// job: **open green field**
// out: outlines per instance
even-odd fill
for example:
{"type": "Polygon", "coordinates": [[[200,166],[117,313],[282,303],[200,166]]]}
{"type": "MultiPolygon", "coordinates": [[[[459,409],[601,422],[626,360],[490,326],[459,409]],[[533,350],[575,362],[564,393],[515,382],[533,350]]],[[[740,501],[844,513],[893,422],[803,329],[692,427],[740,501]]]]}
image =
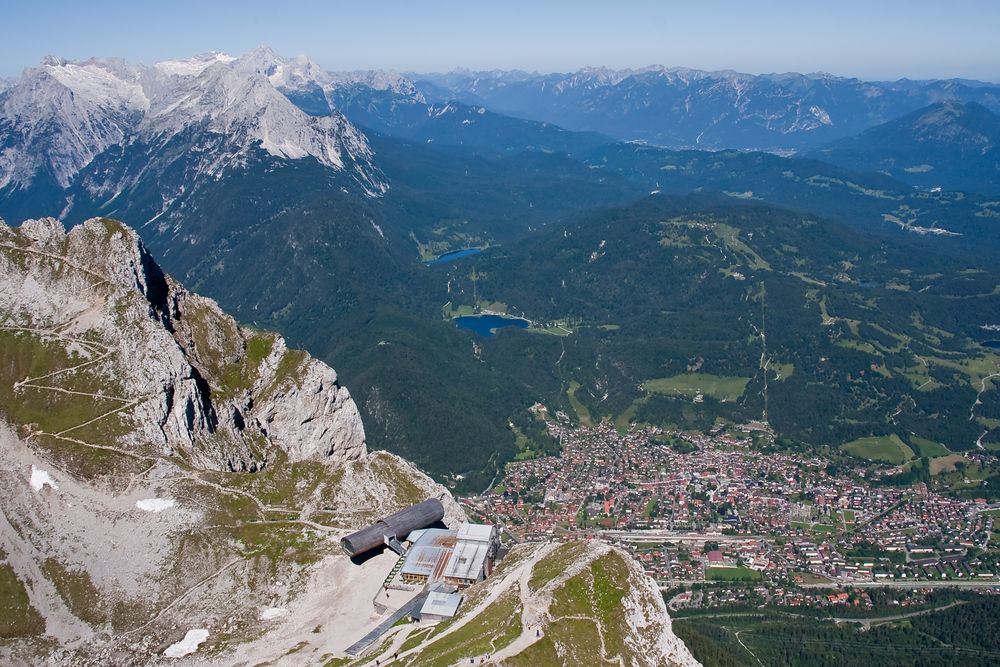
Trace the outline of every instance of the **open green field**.
{"type": "Polygon", "coordinates": [[[710,567],[705,569],[705,579],[716,581],[758,581],[762,580],[762,574],[755,570],[745,567],[710,567]]]}
{"type": "Polygon", "coordinates": [[[571,406],[582,424],[586,426],[593,426],[593,421],[589,411],[579,400],[576,396],[576,392],[581,386],[577,381],[573,380],[570,383],[566,393],[571,406]]]}
{"type": "Polygon", "coordinates": [[[917,436],[910,436],[910,443],[916,450],[918,456],[924,456],[930,458],[949,456],[952,452],[943,445],[939,443],[917,436]]]}
{"type": "Polygon", "coordinates": [[[614,420],[615,426],[619,433],[625,434],[631,425],[637,411],[649,398],[648,395],[636,399],[620,414],[614,420]]]}
{"type": "Polygon", "coordinates": [[[836,520],[844,522],[849,524],[854,523],[855,519],[855,510],[840,510],[836,512],[836,520]]]}
{"type": "Polygon", "coordinates": [[[442,308],[442,315],[444,319],[449,320],[454,318],[476,314],[476,310],[473,306],[461,304],[453,304],[450,300],[442,308]]]}
{"type": "Polygon", "coordinates": [[[769,366],[769,368],[775,375],[775,379],[779,381],[784,381],[794,374],[795,370],[794,364],[788,363],[774,363],[769,366]]]}
{"type": "Polygon", "coordinates": [[[643,512],[643,517],[647,519],[651,517],[656,510],[658,505],[658,500],[654,497],[649,500],[646,505],[643,512]]]}
{"type": "Polygon", "coordinates": [[[837,528],[834,524],[823,523],[797,522],[794,521],[789,523],[792,528],[805,530],[815,534],[830,534],[836,532],[837,528]]]}
{"type": "Polygon", "coordinates": [[[868,460],[884,462],[892,464],[901,464],[913,458],[914,453],[897,435],[893,434],[889,436],[884,436],[860,438],[842,445],[840,449],[854,456],[868,460]]]}
{"type": "Polygon", "coordinates": [[[700,393],[720,401],[736,401],[743,393],[750,378],[733,376],[720,376],[702,373],[686,373],[670,377],[650,379],[643,383],[644,390],[651,393],[678,396],[693,397],[700,393]]]}

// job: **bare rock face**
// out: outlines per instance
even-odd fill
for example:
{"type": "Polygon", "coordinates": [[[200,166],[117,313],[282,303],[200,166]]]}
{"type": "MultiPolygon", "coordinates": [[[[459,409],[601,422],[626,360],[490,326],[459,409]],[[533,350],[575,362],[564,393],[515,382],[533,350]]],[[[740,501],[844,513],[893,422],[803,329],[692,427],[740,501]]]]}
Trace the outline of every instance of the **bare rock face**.
{"type": "Polygon", "coordinates": [[[358,459],[366,453],[364,431],[360,416],[347,389],[338,385],[336,372],[327,365],[307,357],[296,370],[295,376],[282,380],[277,374],[283,358],[288,354],[283,340],[277,339],[271,354],[264,364],[265,372],[255,386],[260,402],[251,412],[260,429],[280,443],[294,461],[317,456],[334,457],[340,460],[358,459]]]}
{"type": "MultiPolygon", "coordinates": [[[[80,369],[87,369],[81,384],[95,386],[94,393],[119,405],[115,413],[119,428],[108,428],[111,444],[146,453],[181,456],[200,468],[255,471],[267,465],[281,449],[291,461],[314,459],[336,462],[358,459],[367,453],[361,417],[347,389],[339,385],[335,371],[301,351],[288,350],[280,335],[244,329],[209,299],[190,293],[162,272],[133,230],[113,221],[94,218],[66,233],[57,219],[28,220],[18,230],[0,225],[0,312],[21,325],[10,329],[35,338],[40,346],[55,345],[80,358],[80,369]]],[[[19,379],[15,390],[45,389],[43,377],[19,379]]],[[[19,424],[24,429],[45,430],[41,425],[19,424]]],[[[46,433],[51,436],[70,437],[67,433],[46,433]]]]}

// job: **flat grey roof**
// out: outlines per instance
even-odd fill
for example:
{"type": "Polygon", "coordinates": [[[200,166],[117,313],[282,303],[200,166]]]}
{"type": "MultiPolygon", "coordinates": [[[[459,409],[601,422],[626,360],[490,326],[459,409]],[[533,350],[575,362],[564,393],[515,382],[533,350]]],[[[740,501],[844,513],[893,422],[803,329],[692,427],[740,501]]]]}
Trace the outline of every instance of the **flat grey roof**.
{"type": "Polygon", "coordinates": [[[401,573],[404,575],[423,576],[433,580],[440,579],[447,563],[449,557],[455,545],[455,536],[454,531],[439,529],[426,529],[407,551],[401,573]]]}
{"type": "Polygon", "coordinates": [[[451,617],[456,614],[459,606],[463,599],[463,596],[457,593],[430,592],[419,613],[421,617],[426,614],[431,614],[440,616],[451,617]]]}
{"type": "Polygon", "coordinates": [[[459,540],[456,545],[445,567],[443,576],[449,578],[456,578],[470,580],[476,580],[484,567],[490,544],[482,542],[465,541],[459,540]]]}
{"type": "Polygon", "coordinates": [[[476,524],[466,522],[459,527],[457,536],[459,540],[480,541],[487,542],[492,539],[495,527],[489,524],[476,524]]]}

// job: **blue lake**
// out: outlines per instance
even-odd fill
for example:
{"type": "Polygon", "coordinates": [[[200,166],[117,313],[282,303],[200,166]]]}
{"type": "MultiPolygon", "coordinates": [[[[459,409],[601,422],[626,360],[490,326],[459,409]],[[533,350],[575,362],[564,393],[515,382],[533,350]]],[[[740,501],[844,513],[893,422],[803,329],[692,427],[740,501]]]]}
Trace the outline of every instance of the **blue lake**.
{"type": "Polygon", "coordinates": [[[481,248],[467,248],[448,252],[441,255],[437,258],[433,260],[424,263],[428,266],[432,266],[457,260],[466,257],[478,254],[481,252],[481,248]]]}
{"type": "Polygon", "coordinates": [[[507,327],[514,327],[524,329],[528,327],[528,321],[523,319],[517,318],[504,317],[495,315],[482,315],[478,316],[462,316],[455,319],[455,324],[457,328],[470,330],[481,336],[491,336],[499,329],[507,327]]]}
{"type": "Polygon", "coordinates": [[[1000,340],[988,340],[990,341],[985,341],[981,343],[982,346],[993,349],[1000,349],[1000,340]]]}

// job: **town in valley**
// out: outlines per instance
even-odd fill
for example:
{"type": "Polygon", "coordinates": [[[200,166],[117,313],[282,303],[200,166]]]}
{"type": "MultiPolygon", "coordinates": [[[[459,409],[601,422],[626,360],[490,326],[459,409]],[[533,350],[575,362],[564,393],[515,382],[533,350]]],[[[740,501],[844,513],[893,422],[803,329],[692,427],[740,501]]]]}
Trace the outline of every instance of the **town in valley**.
{"type": "Polygon", "coordinates": [[[609,421],[591,426],[575,425],[560,412],[551,417],[542,405],[534,409],[561,446],[562,454],[509,463],[503,481],[483,494],[460,499],[479,519],[504,526],[508,539],[519,541],[601,539],[625,548],[670,595],[672,609],[689,605],[716,606],[752,600],[790,606],[872,606],[872,590],[888,592],[896,605],[917,604],[933,589],[960,587],[983,592],[1000,592],[1000,530],[993,529],[1000,507],[974,490],[986,482],[961,476],[987,462],[971,451],[949,473],[964,490],[959,493],[934,478],[931,485],[893,483],[904,471],[900,467],[871,465],[849,459],[837,464],[815,454],[781,450],[767,425],[759,422],[694,434],[641,425],[619,430],[609,421]]]}

